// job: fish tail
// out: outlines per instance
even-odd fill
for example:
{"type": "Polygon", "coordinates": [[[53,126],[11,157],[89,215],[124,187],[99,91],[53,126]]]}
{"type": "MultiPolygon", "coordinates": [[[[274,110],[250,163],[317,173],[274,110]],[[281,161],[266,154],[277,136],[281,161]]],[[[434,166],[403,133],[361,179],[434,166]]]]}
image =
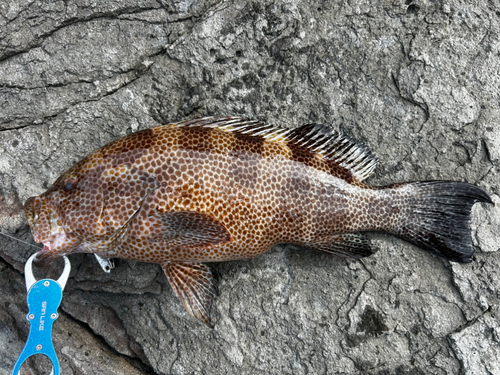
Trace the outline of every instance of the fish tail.
{"type": "Polygon", "coordinates": [[[470,184],[459,182],[432,181],[430,182],[418,182],[399,185],[395,188],[401,199],[401,209],[404,214],[394,231],[397,236],[424,249],[431,251],[452,261],[467,263],[471,262],[474,249],[471,238],[470,217],[472,206],[477,202],[484,202],[493,203],[488,194],[478,187],[470,184]]]}

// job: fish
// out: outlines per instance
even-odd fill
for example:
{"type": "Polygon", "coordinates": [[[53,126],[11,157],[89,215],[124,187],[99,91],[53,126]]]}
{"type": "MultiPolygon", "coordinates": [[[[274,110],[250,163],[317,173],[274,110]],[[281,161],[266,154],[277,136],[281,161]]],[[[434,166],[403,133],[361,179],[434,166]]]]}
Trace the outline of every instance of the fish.
{"type": "Polygon", "coordinates": [[[490,196],[481,188],[464,182],[446,181],[420,181],[379,186],[363,183],[374,171],[378,160],[366,146],[321,124],[309,124],[296,128],[282,128],[259,121],[232,117],[206,117],[151,128],[127,135],[95,151],[62,174],[46,192],[25,202],[25,213],[35,241],[44,245],[36,260],[50,261],[60,256],[77,253],[93,253],[104,258],[119,258],[160,264],[174,292],[190,315],[211,325],[210,310],[218,288],[209,263],[257,257],[279,244],[292,244],[343,257],[361,258],[374,254],[367,232],[381,232],[393,235],[449,260],[464,263],[471,262],[474,251],[470,233],[470,214],[472,206],[478,202],[492,203],[490,196]]]}

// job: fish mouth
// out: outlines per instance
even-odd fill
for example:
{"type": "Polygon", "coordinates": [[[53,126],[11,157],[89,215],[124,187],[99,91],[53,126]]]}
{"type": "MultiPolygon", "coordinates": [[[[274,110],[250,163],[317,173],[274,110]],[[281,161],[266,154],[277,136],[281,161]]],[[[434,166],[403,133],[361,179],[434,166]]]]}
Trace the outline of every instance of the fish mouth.
{"type": "Polygon", "coordinates": [[[68,241],[68,237],[63,229],[55,233],[53,233],[50,238],[44,241],[40,241],[44,246],[36,258],[36,262],[46,263],[51,261],[62,255],[68,253],[68,245],[70,245],[72,241],[68,241]]]}

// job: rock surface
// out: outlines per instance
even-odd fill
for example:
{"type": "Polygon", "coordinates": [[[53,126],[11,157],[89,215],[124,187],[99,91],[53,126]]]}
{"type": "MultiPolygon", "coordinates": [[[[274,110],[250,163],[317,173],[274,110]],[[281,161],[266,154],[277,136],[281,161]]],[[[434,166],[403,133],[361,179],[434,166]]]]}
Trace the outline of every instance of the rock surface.
{"type": "MultiPolygon", "coordinates": [[[[475,206],[471,233],[478,248],[473,264],[452,264],[389,236],[372,235],[372,243],[379,253],[361,260],[344,260],[290,246],[280,246],[259,258],[213,265],[220,278],[220,295],[213,305],[213,330],[188,316],[174,295],[158,266],[117,260],[117,268],[109,275],[103,273],[91,255],[71,255],[72,270],[55,327],[54,340],[64,374],[445,374],[500,374],[500,336],[500,241],[500,169],[500,8],[492,2],[398,0],[380,3],[363,0],[326,1],[144,0],[139,2],[78,0],[0,0],[0,230],[34,245],[22,211],[22,201],[43,192],[64,170],[101,145],[133,131],[188,118],[210,115],[234,115],[260,119],[291,128],[314,121],[328,124],[366,143],[379,158],[377,173],[368,182],[377,185],[413,180],[443,179],[462,180],[479,185],[492,195],[497,206],[475,206]]],[[[1,236],[0,374],[9,374],[27,336],[25,291],[22,268],[33,247],[1,236]]],[[[33,373],[47,365],[36,360],[28,364],[33,373]]]]}

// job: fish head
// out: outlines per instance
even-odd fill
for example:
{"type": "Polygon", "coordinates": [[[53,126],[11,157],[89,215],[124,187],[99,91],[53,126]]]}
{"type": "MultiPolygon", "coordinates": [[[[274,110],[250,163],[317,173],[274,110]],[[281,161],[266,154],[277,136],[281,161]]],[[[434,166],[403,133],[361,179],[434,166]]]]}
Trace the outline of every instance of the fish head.
{"type": "Polygon", "coordinates": [[[102,193],[99,188],[99,178],[103,168],[90,166],[88,161],[84,159],[72,168],[61,175],[47,191],[39,196],[29,198],[24,205],[25,213],[35,241],[45,245],[37,260],[49,260],[73,252],[82,242],[94,237],[102,236],[105,232],[99,222],[100,213],[102,209],[103,202],[101,198],[102,193]]]}
{"type": "Polygon", "coordinates": [[[56,207],[47,199],[41,196],[29,198],[25,203],[25,213],[34,238],[37,243],[43,243],[44,246],[41,252],[37,257],[37,261],[49,261],[73,251],[82,241],[71,233],[68,233],[62,223],[61,218],[57,211],[56,207]]]}
{"type": "Polygon", "coordinates": [[[25,213],[31,228],[35,241],[45,245],[37,260],[53,258],[75,252],[105,252],[118,245],[117,238],[123,239],[124,227],[129,225],[134,215],[140,208],[145,198],[156,186],[156,179],[141,170],[134,162],[135,154],[121,152],[104,154],[103,150],[99,150],[84,159],[60,176],[47,191],[39,196],[30,198],[25,202],[25,213]]]}

